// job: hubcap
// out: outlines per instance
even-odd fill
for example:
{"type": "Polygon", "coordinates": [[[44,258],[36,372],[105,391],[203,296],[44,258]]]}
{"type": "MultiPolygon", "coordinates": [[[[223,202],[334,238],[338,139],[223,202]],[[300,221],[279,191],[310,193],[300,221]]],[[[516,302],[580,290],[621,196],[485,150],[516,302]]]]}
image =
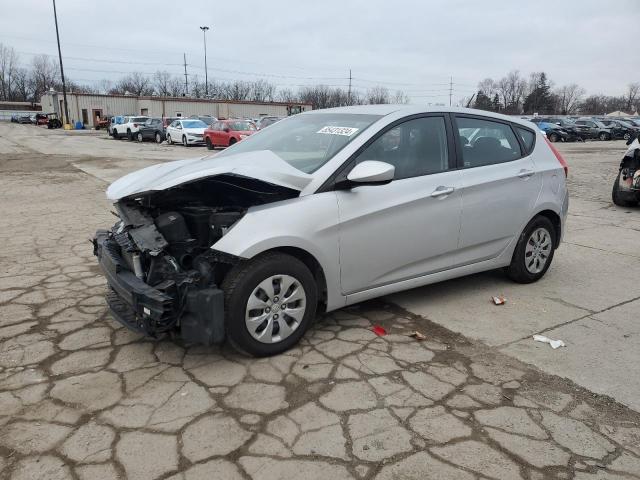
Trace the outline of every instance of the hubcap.
{"type": "Polygon", "coordinates": [[[303,319],[306,309],[306,294],[302,285],[296,278],[288,275],[274,275],[261,282],[253,291],[248,299],[246,308],[245,321],[246,328],[253,338],[262,343],[271,344],[281,342],[292,334],[299,326],[303,319]]]}
{"type": "Polygon", "coordinates": [[[525,265],[528,271],[533,274],[539,274],[544,268],[550,255],[552,246],[551,235],[545,228],[538,228],[532,233],[527,242],[525,249],[525,265]]]}

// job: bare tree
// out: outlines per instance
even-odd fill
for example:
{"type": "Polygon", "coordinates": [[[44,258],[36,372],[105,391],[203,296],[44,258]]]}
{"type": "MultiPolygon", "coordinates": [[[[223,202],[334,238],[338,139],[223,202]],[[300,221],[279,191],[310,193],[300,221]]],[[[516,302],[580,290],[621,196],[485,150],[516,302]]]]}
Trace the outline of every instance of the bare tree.
{"type": "Polygon", "coordinates": [[[133,72],[119,80],[116,84],[112,92],[122,94],[129,93],[138,96],[142,96],[151,95],[153,92],[153,88],[151,80],[141,73],[137,72],[133,72]]]}
{"type": "Polygon", "coordinates": [[[386,87],[376,86],[371,88],[366,92],[365,99],[366,103],[371,104],[386,104],[390,103],[390,97],[388,89],[386,87]]]}
{"type": "Polygon", "coordinates": [[[640,94],[640,82],[629,83],[625,96],[626,98],[626,110],[630,113],[634,113],[634,110],[638,110],[638,102],[640,94]]]}
{"type": "Polygon", "coordinates": [[[163,96],[170,96],[170,83],[173,76],[167,71],[157,71],[154,75],[153,79],[153,83],[155,91],[158,95],[163,96]]]}
{"type": "Polygon", "coordinates": [[[250,87],[249,100],[258,102],[273,101],[274,97],[275,97],[276,89],[274,85],[267,81],[262,79],[261,79],[251,82],[250,87]]]}
{"type": "Polygon", "coordinates": [[[564,115],[568,115],[576,113],[579,105],[585,93],[585,89],[574,83],[572,84],[566,85],[556,89],[555,94],[558,100],[558,112],[564,115]]]}
{"type": "Polygon", "coordinates": [[[485,96],[489,98],[493,98],[498,92],[498,88],[496,82],[491,78],[486,78],[479,82],[477,87],[478,91],[485,95],[485,96]]]}
{"type": "Polygon", "coordinates": [[[0,99],[7,100],[12,99],[12,92],[14,84],[14,77],[19,59],[18,55],[12,47],[5,46],[0,43],[0,99]]]}
{"type": "Polygon", "coordinates": [[[391,100],[391,103],[398,104],[406,104],[410,103],[410,98],[406,93],[401,90],[397,90],[391,100]]]}
{"type": "Polygon", "coordinates": [[[279,89],[275,97],[276,101],[288,103],[298,102],[298,95],[291,89],[279,89]]]}
{"type": "Polygon", "coordinates": [[[52,88],[56,90],[61,90],[61,85],[59,79],[59,67],[58,63],[52,60],[46,55],[38,55],[33,58],[31,68],[30,80],[31,84],[30,88],[33,101],[40,101],[42,94],[52,88]]]}
{"type": "Polygon", "coordinates": [[[520,75],[518,69],[510,72],[497,83],[497,89],[502,101],[506,113],[516,114],[521,112],[521,105],[525,92],[527,83],[520,75]]]}
{"type": "Polygon", "coordinates": [[[17,68],[13,75],[13,83],[12,96],[10,99],[18,101],[29,101],[33,96],[31,88],[32,84],[29,72],[24,68],[17,68]]]}

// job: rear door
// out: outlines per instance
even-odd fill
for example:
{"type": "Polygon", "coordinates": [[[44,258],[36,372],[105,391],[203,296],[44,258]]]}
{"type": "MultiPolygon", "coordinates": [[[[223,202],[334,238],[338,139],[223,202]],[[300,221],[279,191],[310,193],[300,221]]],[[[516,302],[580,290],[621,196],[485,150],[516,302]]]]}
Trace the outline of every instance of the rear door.
{"type": "Polygon", "coordinates": [[[340,249],[341,286],[344,294],[350,294],[447,269],[454,265],[460,225],[461,198],[459,188],[461,184],[461,172],[455,168],[454,146],[447,116],[438,114],[413,117],[392,124],[366,145],[341,175],[345,175],[355,164],[368,160],[387,162],[395,166],[394,180],[386,185],[360,186],[336,192],[340,217],[339,233],[340,249]]]}
{"type": "MultiPolygon", "coordinates": [[[[533,143],[526,145],[509,123],[481,116],[454,115],[454,122],[459,142],[458,159],[462,174],[462,208],[459,258],[461,263],[468,264],[497,257],[520,232],[530,218],[542,185],[542,176],[538,173],[531,155],[533,143]]],[[[534,136],[531,142],[535,141],[535,132],[524,129],[534,136]]]]}

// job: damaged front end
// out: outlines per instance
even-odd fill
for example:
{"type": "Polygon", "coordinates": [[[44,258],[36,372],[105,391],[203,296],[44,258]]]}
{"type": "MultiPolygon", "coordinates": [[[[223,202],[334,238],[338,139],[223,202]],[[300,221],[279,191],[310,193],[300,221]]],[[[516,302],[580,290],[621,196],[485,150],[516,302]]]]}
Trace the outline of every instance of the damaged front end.
{"type": "Polygon", "coordinates": [[[95,254],[109,284],[107,302],[113,316],[127,327],[152,337],[177,333],[186,341],[209,345],[223,342],[225,335],[223,291],[219,288],[229,269],[240,259],[211,248],[253,206],[292,198],[298,195],[298,191],[249,178],[232,175],[217,175],[163,190],[134,195],[120,199],[115,204],[119,221],[109,230],[98,230],[93,241],[95,254]]]}

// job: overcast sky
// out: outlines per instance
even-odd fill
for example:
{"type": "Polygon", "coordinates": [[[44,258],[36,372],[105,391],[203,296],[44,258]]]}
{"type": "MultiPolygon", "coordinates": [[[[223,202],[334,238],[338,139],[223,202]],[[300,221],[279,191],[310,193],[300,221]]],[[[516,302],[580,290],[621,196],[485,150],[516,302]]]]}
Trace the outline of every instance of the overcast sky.
{"type": "MultiPolygon", "coordinates": [[[[640,0],[394,0],[325,0],[318,2],[295,0],[246,0],[130,1],[57,0],[64,66],[67,76],[83,84],[106,78],[114,80],[130,71],[153,72],[159,69],[182,75],[183,52],[187,54],[188,73],[204,79],[203,40],[199,26],[207,25],[209,79],[254,79],[260,76],[283,88],[315,83],[347,86],[349,67],[353,73],[353,87],[360,91],[377,84],[407,92],[415,103],[448,102],[448,82],[453,76],[455,101],[472,93],[479,80],[488,77],[499,78],[514,68],[527,73],[544,70],[557,86],[577,82],[590,93],[622,94],[630,81],[640,81],[640,51],[637,40],[640,17],[640,0]]],[[[15,47],[26,65],[36,53],[57,55],[52,3],[47,0],[1,0],[5,4],[0,21],[0,42],[15,47]]]]}

